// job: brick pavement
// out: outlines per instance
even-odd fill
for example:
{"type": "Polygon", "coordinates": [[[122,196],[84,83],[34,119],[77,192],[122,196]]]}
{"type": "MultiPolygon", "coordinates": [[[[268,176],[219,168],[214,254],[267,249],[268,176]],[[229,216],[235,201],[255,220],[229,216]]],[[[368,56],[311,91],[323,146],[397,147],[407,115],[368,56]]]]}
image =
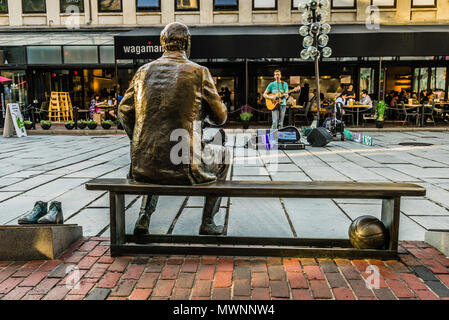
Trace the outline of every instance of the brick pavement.
{"type": "Polygon", "coordinates": [[[111,258],[107,246],[108,238],[85,237],[60,256],[58,260],[48,261],[25,261],[19,262],[0,261],[0,300],[103,300],[190,299],[209,300],[250,299],[259,300],[278,299],[393,300],[411,299],[422,300],[449,299],[449,259],[424,242],[401,242],[399,260],[382,261],[376,260],[318,259],[306,258],[183,256],[144,256],[111,258]],[[367,288],[365,280],[372,276],[369,266],[378,268],[380,275],[377,288],[367,288]]]}

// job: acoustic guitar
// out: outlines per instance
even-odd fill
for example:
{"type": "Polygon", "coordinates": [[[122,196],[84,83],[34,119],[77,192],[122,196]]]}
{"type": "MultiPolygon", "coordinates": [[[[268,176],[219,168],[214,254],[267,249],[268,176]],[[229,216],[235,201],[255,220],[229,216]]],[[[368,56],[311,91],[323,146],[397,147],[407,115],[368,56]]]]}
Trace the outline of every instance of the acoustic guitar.
{"type": "MultiPolygon", "coordinates": [[[[279,104],[282,98],[283,99],[284,97],[284,93],[280,92],[279,92],[275,94],[268,94],[269,97],[275,97],[275,99],[274,101],[270,99],[265,99],[267,109],[270,110],[270,111],[275,109],[279,104]]],[[[287,94],[291,94],[290,93],[299,91],[301,87],[298,84],[298,86],[294,88],[291,90],[287,91],[287,94]]]]}

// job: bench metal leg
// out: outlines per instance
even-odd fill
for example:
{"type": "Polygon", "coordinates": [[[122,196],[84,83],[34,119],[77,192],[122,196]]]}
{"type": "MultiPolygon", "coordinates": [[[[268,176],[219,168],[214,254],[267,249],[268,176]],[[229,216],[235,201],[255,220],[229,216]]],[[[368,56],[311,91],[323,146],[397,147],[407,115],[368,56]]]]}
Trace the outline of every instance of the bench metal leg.
{"type": "Polygon", "coordinates": [[[110,232],[111,252],[111,256],[115,256],[119,254],[119,249],[116,247],[125,244],[125,209],[124,194],[110,192],[110,232]]]}
{"type": "Polygon", "coordinates": [[[385,225],[389,233],[389,238],[388,243],[386,249],[391,250],[397,251],[398,249],[399,226],[400,216],[400,197],[389,199],[383,199],[382,206],[381,220],[385,225]]]}

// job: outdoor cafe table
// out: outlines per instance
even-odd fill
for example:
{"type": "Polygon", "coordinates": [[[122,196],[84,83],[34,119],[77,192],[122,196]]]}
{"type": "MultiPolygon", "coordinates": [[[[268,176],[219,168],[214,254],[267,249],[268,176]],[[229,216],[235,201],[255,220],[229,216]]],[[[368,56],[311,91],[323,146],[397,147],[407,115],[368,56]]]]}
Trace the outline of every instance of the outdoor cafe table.
{"type": "Polygon", "coordinates": [[[345,108],[356,108],[357,110],[357,120],[356,125],[359,126],[359,111],[362,107],[363,108],[367,109],[373,107],[370,105],[359,105],[353,104],[355,105],[346,105],[342,107],[345,108]]]}
{"type": "Polygon", "coordinates": [[[418,125],[418,118],[420,118],[419,125],[421,127],[425,126],[424,125],[424,107],[430,107],[433,105],[429,104],[404,104],[405,107],[410,108],[417,108],[418,112],[417,123],[418,125]]]}

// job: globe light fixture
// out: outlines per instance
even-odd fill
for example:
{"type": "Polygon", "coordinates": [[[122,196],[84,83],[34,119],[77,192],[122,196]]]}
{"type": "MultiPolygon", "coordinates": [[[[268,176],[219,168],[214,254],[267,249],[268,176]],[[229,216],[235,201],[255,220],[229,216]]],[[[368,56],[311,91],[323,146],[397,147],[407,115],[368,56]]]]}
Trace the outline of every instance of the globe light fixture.
{"type": "Polygon", "coordinates": [[[331,26],[329,24],[325,23],[321,25],[321,33],[324,34],[328,34],[330,32],[331,28],[331,26]]]}
{"type": "Polygon", "coordinates": [[[314,39],[310,36],[306,36],[307,37],[304,37],[303,41],[303,45],[306,49],[307,48],[313,45],[314,39]]]}
{"type": "Polygon", "coordinates": [[[299,34],[304,37],[306,37],[309,33],[309,27],[307,26],[301,26],[299,29],[299,34]]]}
{"type": "Polygon", "coordinates": [[[332,54],[332,49],[329,47],[324,47],[322,50],[323,57],[327,58],[331,56],[332,54]]]}
{"type": "Polygon", "coordinates": [[[327,44],[329,40],[329,37],[325,34],[321,34],[318,38],[318,43],[320,47],[325,47],[327,44]]]}
{"type": "Polygon", "coordinates": [[[309,59],[310,55],[307,49],[303,49],[300,54],[301,58],[305,60],[309,59]]]}
{"type": "Polygon", "coordinates": [[[303,38],[303,45],[304,49],[300,52],[301,59],[305,60],[314,59],[315,63],[315,75],[317,91],[317,124],[319,127],[320,98],[319,67],[319,59],[321,56],[327,58],[332,55],[332,49],[327,46],[329,39],[328,33],[330,32],[331,26],[326,22],[329,17],[329,0],[302,0],[305,1],[298,5],[298,9],[302,14],[302,21],[303,25],[299,29],[299,33],[303,38]]]}

